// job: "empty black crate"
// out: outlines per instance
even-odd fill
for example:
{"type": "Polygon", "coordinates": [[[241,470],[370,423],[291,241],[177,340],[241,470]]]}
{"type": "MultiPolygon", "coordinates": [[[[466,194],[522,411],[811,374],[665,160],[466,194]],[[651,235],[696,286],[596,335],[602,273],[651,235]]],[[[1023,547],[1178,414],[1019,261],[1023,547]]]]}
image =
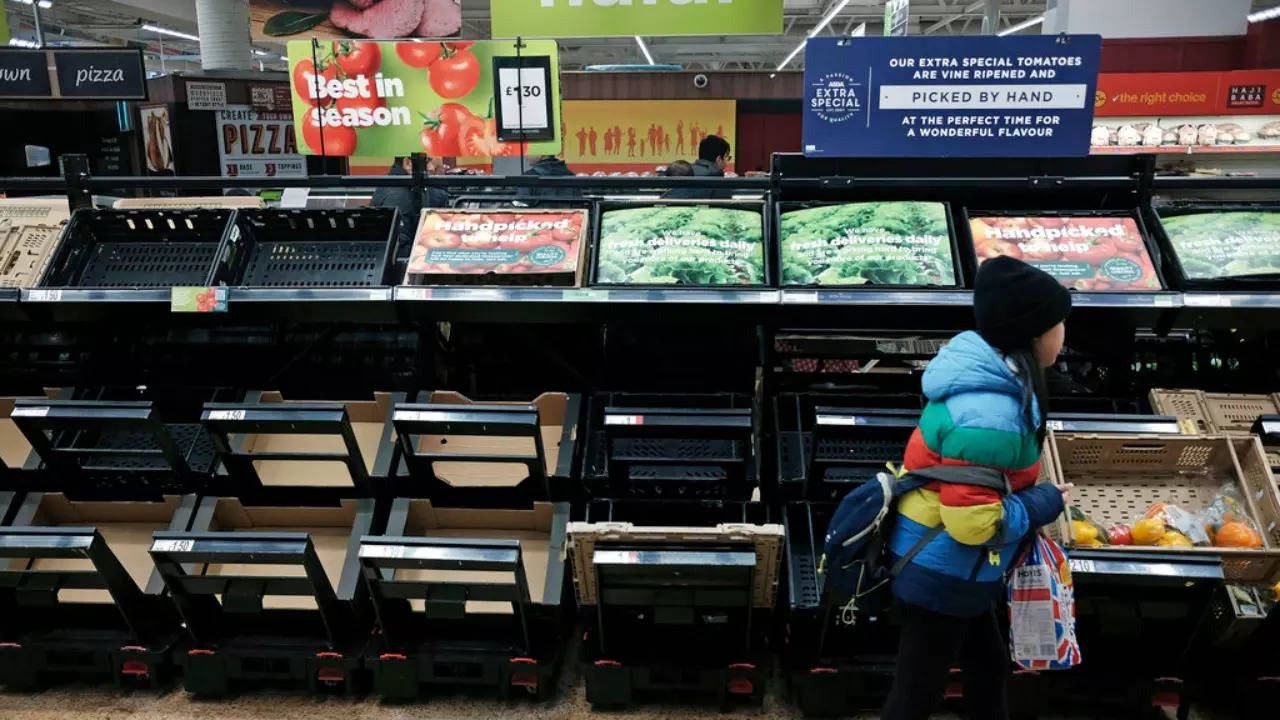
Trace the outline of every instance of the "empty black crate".
{"type": "Polygon", "coordinates": [[[152,288],[178,286],[202,286],[210,283],[215,261],[227,230],[233,211],[207,209],[165,210],[79,210],[71,217],[53,258],[40,282],[40,287],[126,288],[152,288]]]}
{"type": "Polygon", "coordinates": [[[728,393],[686,394],[597,393],[590,401],[584,480],[589,497],[620,497],[686,499],[750,499],[757,484],[756,432],[752,399],[747,395],[728,393]]]}
{"type": "Polygon", "coordinates": [[[272,209],[239,211],[217,280],[233,286],[283,288],[362,287],[390,285],[397,210],[389,208],[363,208],[351,210],[333,209],[287,210],[272,209]]]}
{"type": "Polygon", "coordinates": [[[876,473],[886,470],[886,462],[901,464],[908,439],[919,421],[919,410],[875,408],[866,408],[864,397],[836,394],[812,393],[782,393],[775,398],[774,415],[779,494],[784,499],[838,500],[852,488],[875,477],[876,473]]]}

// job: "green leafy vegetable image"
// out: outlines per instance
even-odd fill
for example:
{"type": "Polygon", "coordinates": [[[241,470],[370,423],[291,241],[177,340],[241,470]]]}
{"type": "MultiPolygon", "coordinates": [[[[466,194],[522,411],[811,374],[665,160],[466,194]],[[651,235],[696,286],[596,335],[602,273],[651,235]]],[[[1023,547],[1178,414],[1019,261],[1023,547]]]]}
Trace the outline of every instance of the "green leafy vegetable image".
{"type": "Polygon", "coordinates": [[[1166,217],[1161,220],[1187,279],[1206,279],[1242,277],[1280,274],[1280,212],[1266,211],[1234,211],[1230,212],[1204,212],[1166,217]]]}
{"type": "Polygon", "coordinates": [[[920,285],[954,286],[956,282],[945,205],[941,203],[902,201],[885,201],[821,206],[783,213],[781,217],[782,285],[920,285]]]}
{"type": "Polygon", "coordinates": [[[680,205],[633,208],[607,211],[603,213],[596,281],[603,284],[663,284],[708,286],[725,285],[758,285],[764,282],[762,219],[760,212],[739,209],[680,205]]]}

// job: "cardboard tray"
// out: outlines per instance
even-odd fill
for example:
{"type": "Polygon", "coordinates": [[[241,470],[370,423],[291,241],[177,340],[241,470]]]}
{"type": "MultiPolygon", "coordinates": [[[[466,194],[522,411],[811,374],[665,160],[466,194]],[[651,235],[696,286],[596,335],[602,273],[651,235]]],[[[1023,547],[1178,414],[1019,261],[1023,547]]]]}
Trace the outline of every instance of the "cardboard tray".
{"type": "Polygon", "coordinates": [[[32,447],[10,416],[14,408],[14,397],[0,397],[0,470],[15,470],[24,468],[31,457],[32,447]]]}
{"type": "MultiPolygon", "coordinates": [[[[1224,576],[1231,581],[1272,582],[1280,578],[1280,498],[1259,440],[1218,435],[1196,436],[1055,433],[1050,429],[1048,439],[1049,449],[1040,482],[1074,483],[1070,503],[1104,528],[1120,523],[1131,524],[1156,502],[1172,503],[1194,513],[1208,506],[1221,484],[1234,483],[1263,539],[1264,547],[1257,549],[1209,546],[1188,548],[1149,546],[1104,546],[1096,550],[1118,552],[1137,550],[1171,555],[1210,554],[1221,556],[1224,576]]],[[[1046,529],[1068,548],[1075,544],[1067,512],[1046,529]]]]}
{"type": "Polygon", "coordinates": [[[68,202],[64,199],[17,198],[11,199],[0,198],[0,288],[31,288],[36,286],[59,240],[70,215],[68,202]]]}
{"type": "Polygon", "coordinates": [[[154,209],[177,208],[210,208],[233,209],[264,209],[268,206],[263,198],[254,196],[230,196],[216,195],[214,196],[165,197],[139,198],[120,198],[114,201],[112,209],[154,209]]]}
{"type": "MultiPolygon", "coordinates": [[[[166,495],[161,502],[132,501],[74,501],[59,493],[29,495],[28,517],[23,518],[21,512],[13,524],[37,527],[91,527],[97,530],[138,588],[149,595],[160,595],[163,591],[163,584],[148,553],[153,532],[167,529],[186,529],[192,508],[182,506],[180,496],[166,495]]],[[[27,558],[12,560],[9,567],[40,571],[91,571],[94,567],[88,558],[33,558],[30,566],[26,567],[27,558]]],[[[57,591],[57,600],[62,603],[92,603],[115,604],[107,589],[80,589],[68,588],[57,591]]]]}
{"type": "MultiPolygon", "coordinates": [[[[351,600],[359,583],[359,571],[356,556],[359,537],[371,529],[360,524],[359,501],[354,499],[342,500],[339,506],[311,507],[255,506],[235,498],[221,497],[203,499],[192,528],[192,532],[261,533],[286,532],[302,532],[308,535],[329,580],[339,600],[351,600]]],[[[281,564],[275,565],[228,563],[206,563],[196,567],[193,574],[265,577],[303,577],[305,573],[302,565],[281,564]]],[[[315,597],[298,595],[265,595],[262,604],[264,609],[316,610],[315,597]]]]}
{"type": "Polygon", "coordinates": [[[698,545],[732,543],[751,543],[755,548],[757,561],[753,594],[755,608],[772,608],[775,604],[784,534],[783,526],[779,524],[749,524],[725,523],[710,527],[683,527],[641,526],[628,522],[607,522],[599,523],[571,522],[568,526],[568,548],[573,566],[575,587],[579,605],[592,606],[597,604],[596,575],[593,559],[595,547],[598,542],[619,541],[638,543],[686,544],[695,549],[698,545]]]}

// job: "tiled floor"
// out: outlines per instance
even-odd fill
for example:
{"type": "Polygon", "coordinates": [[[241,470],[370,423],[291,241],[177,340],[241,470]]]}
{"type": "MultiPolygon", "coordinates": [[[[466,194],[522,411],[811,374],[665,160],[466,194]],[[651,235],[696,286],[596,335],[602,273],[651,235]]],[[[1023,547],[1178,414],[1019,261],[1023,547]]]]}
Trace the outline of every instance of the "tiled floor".
{"type": "MultiPolygon", "coordinates": [[[[384,705],[373,699],[316,698],[300,694],[254,693],[217,701],[194,701],[177,688],[161,695],[143,692],[123,693],[107,688],[74,687],[33,694],[0,694],[0,717],[4,720],[403,720],[423,718],[438,720],[581,720],[612,717],[633,720],[733,719],[786,720],[802,717],[775,686],[766,697],[763,707],[722,713],[711,707],[692,705],[647,705],[609,713],[593,712],[585,700],[579,674],[572,672],[566,674],[556,700],[545,704],[499,702],[484,695],[438,697],[413,705],[384,705]]],[[[1227,716],[1192,713],[1193,720],[1225,720],[1227,716]]],[[[1085,720],[1084,716],[1041,717],[1041,720],[1085,720]]],[[[874,720],[876,714],[866,714],[850,720],[874,720]]],[[[939,720],[958,720],[954,715],[938,715],[939,720]]]]}

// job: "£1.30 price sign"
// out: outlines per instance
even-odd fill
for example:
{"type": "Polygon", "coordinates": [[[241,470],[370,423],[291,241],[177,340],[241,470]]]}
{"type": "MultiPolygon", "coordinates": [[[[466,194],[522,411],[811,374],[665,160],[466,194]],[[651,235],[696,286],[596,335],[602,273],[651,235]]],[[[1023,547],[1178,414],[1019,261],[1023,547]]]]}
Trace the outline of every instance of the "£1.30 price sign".
{"type": "Polygon", "coordinates": [[[554,113],[548,88],[551,67],[550,58],[534,56],[494,57],[495,96],[497,100],[495,110],[499,138],[503,140],[544,140],[553,139],[555,135],[554,113]]]}

